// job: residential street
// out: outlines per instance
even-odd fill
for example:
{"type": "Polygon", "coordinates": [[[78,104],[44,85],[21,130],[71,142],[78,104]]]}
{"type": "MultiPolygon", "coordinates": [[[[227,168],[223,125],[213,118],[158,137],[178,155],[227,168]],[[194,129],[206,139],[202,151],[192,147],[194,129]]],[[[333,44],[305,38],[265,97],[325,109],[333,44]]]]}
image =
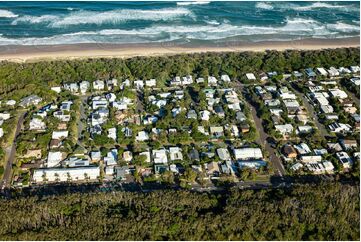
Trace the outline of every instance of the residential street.
{"type": "Polygon", "coordinates": [[[6,157],[5,155],[6,163],[2,181],[0,183],[0,187],[1,189],[8,188],[11,184],[12,165],[14,161],[16,153],[16,139],[20,132],[25,116],[27,112],[23,111],[20,115],[18,121],[16,128],[16,129],[13,142],[12,142],[11,146],[6,149],[6,157]]]}
{"type": "MultiPolygon", "coordinates": [[[[246,100],[249,105],[252,115],[254,121],[259,134],[259,136],[257,140],[256,141],[259,145],[263,146],[268,153],[269,155],[269,159],[272,163],[275,174],[275,175],[280,176],[284,176],[286,173],[285,168],[284,168],[281,160],[276,154],[276,152],[267,141],[267,139],[269,136],[264,130],[261,119],[257,116],[257,112],[251,103],[246,100]]],[[[237,83],[236,87],[243,93],[244,85],[240,83],[237,83]]]]}
{"type": "Polygon", "coordinates": [[[321,136],[324,138],[330,135],[328,133],[324,125],[319,122],[317,114],[315,112],[314,108],[307,99],[304,94],[300,92],[295,88],[293,88],[293,90],[296,94],[297,96],[301,98],[303,104],[307,110],[310,116],[320,132],[321,136]]]}

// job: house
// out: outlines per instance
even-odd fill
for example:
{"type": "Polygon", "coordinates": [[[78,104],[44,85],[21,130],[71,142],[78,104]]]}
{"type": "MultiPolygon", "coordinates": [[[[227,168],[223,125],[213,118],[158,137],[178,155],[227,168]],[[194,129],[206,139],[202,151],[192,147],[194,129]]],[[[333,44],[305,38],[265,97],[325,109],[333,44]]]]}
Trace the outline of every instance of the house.
{"type": "Polygon", "coordinates": [[[307,115],[305,114],[297,114],[296,116],[296,120],[301,123],[306,124],[308,121],[309,120],[307,115]]]}
{"type": "Polygon", "coordinates": [[[262,72],[262,73],[259,74],[260,80],[263,82],[267,80],[268,80],[268,78],[267,74],[262,72]]]}
{"type": "Polygon", "coordinates": [[[48,154],[46,165],[46,167],[52,167],[59,166],[61,161],[63,160],[63,156],[62,152],[56,151],[57,152],[50,151],[48,154]]]}
{"type": "Polygon", "coordinates": [[[128,166],[124,166],[120,167],[115,167],[115,169],[116,179],[119,180],[125,181],[128,175],[130,175],[130,170],[128,166]]]}
{"type": "Polygon", "coordinates": [[[360,72],[360,67],[358,66],[350,66],[350,70],[354,73],[356,73],[360,72]]]}
{"type": "Polygon", "coordinates": [[[255,75],[252,73],[246,73],[246,76],[249,81],[255,81],[256,79],[255,75]]]}
{"type": "Polygon", "coordinates": [[[231,82],[230,77],[227,75],[222,75],[221,78],[222,81],[227,82],[231,82]]]}
{"type": "Polygon", "coordinates": [[[327,71],[323,68],[316,68],[317,72],[321,75],[323,76],[327,76],[328,75],[327,71]]]}
{"type": "Polygon", "coordinates": [[[338,70],[334,67],[330,67],[328,71],[328,72],[331,78],[332,77],[339,76],[340,74],[338,70]]]}
{"type": "Polygon", "coordinates": [[[101,158],[101,152],[99,151],[92,151],[90,154],[91,160],[94,162],[96,162],[100,160],[101,158]]]}
{"type": "Polygon", "coordinates": [[[71,105],[74,103],[71,101],[63,101],[60,106],[60,110],[63,111],[70,111],[71,107],[71,105]]]}
{"type": "Polygon", "coordinates": [[[88,166],[89,166],[89,159],[85,158],[75,157],[77,156],[73,156],[67,159],[62,162],[65,166],[71,167],[88,166]]]}
{"type": "Polygon", "coordinates": [[[90,83],[87,81],[82,81],[82,83],[81,81],[79,85],[80,91],[83,95],[84,94],[88,91],[90,87],[90,83]]]}
{"type": "Polygon", "coordinates": [[[114,88],[118,86],[118,80],[114,78],[113,79],[107,80],[106,81],[106,85],[108,90],[112,90],[114,88]]]}
{"type": "Polygon", "coordinates": [[[246,167],[248,168],[255,169],[259,169],[260,167],[264,167],[268,164],[265,161],[261,160],[247,160],[245,161],[238,161],[238,166],[242,169],[246,167]]]}
{"type": "Polygon", "coordinates": [[[355,114],[357,112],[357,108],[355,107],[344,107],[343,110],[347,113],[351,114],[355,114]]]}
{"type": "Polygon", "coordinates": [[[207,174],[211,176],[215,176],[213,175],[218,176],[220,172],[220,171],[218,163],[213,161],[214,162],[211,162],[207,164],[206,165],[207,174]]]}
{"type": "Polygon", "coordinates": [[[310,78],[315,78],[316,77],[316,73],[311,69],[313,68],[307,68],[306,70],[305,68],[306,75],[310,78]]]}
{"type": "Polygon", "coordinates": [[[309,133],[313,131],[313,127],[308,125],[303,125],[305,126],[298,126],[297,131],[297,133],[304,134],[309,133]]]}
{"type": "Polygon", "coordinates": [[[191,75],[186,75],[188,76],[182,77],[182,85],[189,85],[193,83],[193,80],[191,75]]]}
{"type": "Polygon", "coordinates": [[[167,154],[166,155],[166,151],[163,147],[163,149],[155,150],[152,151],[153,162],[157,164],[163,163],[164,164],[168,163],[167,154]]]}
{"type": "Polygon", "coordinates": [[[191,149],[188,155],[190,160],[194,162],[195,160],[195,162],[200,161],[199,151],[198,153],[197,149],[193,148],[192,151],[191,149]]]}
{"type": "Polygon", "coordinates": [[[211,126],[210,129],[210,133],[213,137],[218,138],[222,137],[223,135],[224,137],[224,130],[222,126],[211,126]]]}
{"type": "Polygon", "coordinates": [[[324,93],[316,92],[318,93],[312,93],[313,99],[320,105],[329,105],[329,102],[327,98],[324,93]]]}
{"type": "Polygon", "coordinates": [[[327,143],[327,147],[329,151],[332,151],[339,152],[343,150],[340,144],[338,143],[327,143]]]}
{"type": "Polygon", "coordinates": [[[131,160],[133,159],[132,152],[130,151],[126,151],[124,152],[123,153],[123,160],[127,162],[133,161],[131,160]]]}
{"type": "Polygon", "coordinates": [[[158,117],[151,115],[147,115],[143,120],[144,125],[153,124],[157,122],[158,121],[158,117]]]}
{"type": "Polygon", "coordinates": [[[304,163],[308,163],[321,162],[322,160],[322,156],[320,155],[301,155],[300,160],[300,161],[304,163]]]}
{"type": "Polygon", "coordinates": [[[283,125],[275,125],[275,129],[281,133],[282,135],[291,134],[293,132],[293,128],[292,124],[285,124],[283,125]]]}
{"type": "Polygon", "coordinates": [[[291,158],[292,159],[297,157],[297,153],[293,146],[292,145],[287,144],[283,146],[282,151],[283,155],[287,158],[291,158]]]}
{"type": "Polygon", "coordinates": [[[340,144],[343,148],[343,149],[347,151],[348,150],[357,149],[357,142],[356,140],[346,139],[342,139],[340,140],[340,144]]]}
{"type": "Polygon", "coordinates": [[[189,110],[187,114],[187,118],[190,119],[197,119],[197,115],[196,111],[192,109],[193,110],[189,110]]]}
{"type": "Polygon", "coordinates": [[[179,160],[183,160],[183,157],[181,148],[177,147],[171,147],[169,148],[170,160],[172,161],[179,160]]]}
{"type": "Polygon", "coordinates": [[[252,160],[263,159],[263,155],[261,149],[259,148],[238,148],[233,150],[235,158],[235,159],[240,160],[252,160]]]}
{"type": "Polygon", "coordinates": [[[145,82],[145,86],[150,87],[155,87],[156,85],[156,79],[149,79],[151,80],[146,80],[145,82]]]}
{"type": "Polygon", "coordinates": [[[329,92],[331,96],[339,99],[344,99],[348,97],[347,93],[344,91],[336,88],[334,89],[329,89],[329,92]]]}
{"type": "Polygon", "coordinates": [[[326,114],[333,113],[334,111],[333,107],[330,105],[321,105],[320,108],[322,112],[326,114]]]}
{"type": "Polygon", "coordinates": [[[211,114],[208,110],[203,110],[205,111],[201,111],[200,114],[201,120],[208,121],[210,117],[210,113],[211,114]]]}
{"type": "Polygon", "coordinates": [[[84,180],[93,180],[97,179],[100,175],[100,168],[98,167],[89,166],[85,167],[63,168],[40,169],[35,169],[33,175],[32,180],[36,183],[40,183],[46,181],[53,182],[58,181],[63,182],[71,180],[75,181],[84,180]]]}
{"type": "Polygon", "coordinates": [[[108,155],[104,157],[104,162],[106,166],[117,165],[118,156],[118,152],[117,149],[112,149],[106,154],[108,155]]]}
{"type": "Polygon", "coordinates": [[[223,108],[221,107],[223,106],[216,106],[214,110],[217,115],[222,118],[225,117],[225,113],[223,108]]]}
{"type": "Polygon", "coordinates": [[[146,158],[145,161],[145,162],[150,163],[151,161],[151,156],[150,151],[145,151],[138,154],[140,156],[144,156],[146,158]]]}
{"type": "Polygon", "coordinates": [[[213,76],[208,76],[208,85],[211,86],[217,86],[217,84],[218,80],[213,76]]]}
{"type": "Polygon", "coordinates": [[[53,113],[53,115],[56,119],[57,118],[63,122],[69,122],[71,118],[71,115],[70,114],[66,114],[62,111],[57,111],[53,113]]]}
{"type": "Polygon", "coordinates": [[[98,80],[97,80],[93,82],[93,89],[99,91],[104,90],[105,86],[104,81],[98,80]]]}
{"type": "Polygon", "coordinates": [[[95,100],[93,98],[92,105],[92,109],[95,110],[101,108],[107,108],[108,106],[108,102],[107,100],[102,98],[103,99],[95,100]]]}
{"type": "Polygon", "coordinates": [[[178,76],[174,77],[170,82],[170,85],[173,86],[181,86],[182,84],[181,78],[178,76]]]}
{"type": "Polygon", "coordinates": [[[182,90],[176,90],[174,93],[174,95],[176,98],[180,100],[183,99],[184,95],[184,91],[182,90]]]}
{"type": "Polygon", "coordinates": [[[52,139],[58,139],[67,138],[68,136],[68,131],[66,130],[64,131],[53,131],[52,135],[52,139]]]}
{"type": "Polygon", "coordinates": [[[218,148],[217,151],[217,155],[218,155],[220,159],[225,161],[227,160],[231,160],[230,154],[228,150],[225,148],[218,148]]]}
{"type": "Polygon", "coordinates": [[[197,84],[204,83],[204,78],[200,77],[201,78],[197,78],[196,81],[197,84]]]}
{"type": "Polygon", "coordinates": [[[346,152],[339,152],[337,153],[336,154],[336,155],[338,159],[341,163],[343,166],[343,168],[347,169],[351,168],[352,164],[353,164],[352,160],[346,152]]]}
{"type": "Polygon", "coordinates": [[[107,93],[105,96],[105,98],[109,101],[107,102],[111,103],[115,102],[116,98],[116,95],[113,93],[107,93]]]}
{"type": "Polygon", "coordinates": [[[138,132],[138,133],[136,137],[136,141],[144,141],[149,140],[149,136],[147,132],[145,131],[142,131],[138,132]]]}
{"type": "Polygon", "coordinates": [[[242,122],[247,120],[246,116],[243,112],[239,111],[237,112],[236,113],[236,119],[238,122],[242,122]]]}
{"type": "Polygon", "coordinates": [[[239,137],[239,130],[237,126],[235,125],[231,125],[231,132],[232,136],[237,137],[239,137]]]}
{"type": "Polygon", "coordinates": [[[36,95],[31,95],[29,96],[28,96],[22,99],[21,100],[19,104],[19,106],[23,107],[25,107],[23,108],[28,107],[32,105],[38,105],[42,100],[43,99],[36,95]]]}
{"type": "Polygon", "coordinates": [[[350,82],[357,86],[360,86],[360,77],[354,77],[350,79],[350,82]]]}
{"type": "Polygon", "coordinates": [[[55,86],[57,87],[51,87],[51,90],[57,92],[55,93],[60,93],[61,91],[61,87],[59,86],[55,86]]]}
{"type": "Polygon", "coordinates": [[[117,138],[117,131],[115,127],[111,128],[109,128],[108,131],[108,137],[114,140],[115,142],[117,138]]]}
{"type": "Polygon", "coordinates": [[[250,130],[250,125],[246,123],[244,123],[240,125],[241,131],[243,134],[246,133],[248,133],[250,130]]]}
{"type": "Polygon", "coordinates": [[[42,119],[36,118],[32,118],[32,119],[29,124],[29,130],[44,130],[46,129],[46,125],[44,121],[42,119]]]}
{"type": "Polygon", "coordinates": [[[294,145],[294,147],[300,155],[303,155],[308,154],[312,152],[308,145],[305,143],[299,143],[301,144],[294,145]]]}
{"type": "Polygon", "coordinates": [[[350,132],[352,128],[349,124],[346,124],[335,122],[329,125],[328,126],[331,132],[340,133],[345,133],[350,132]]]}
{"type": "Polygon", "coordinates": [[[182,110],[182,108],[180,107],[175,107],[177,108],[173,108],[171,111],[172,113],[172,117],[176,117],[182,110]]]}
{"type": "Polygon", "coordinates": [[[79,89],[79,87],[77,83],[65,83],[63,86],[64,89],[70,91],[72,93],[78,93],[79,89]]]}
{"type": "Polygon", "coordinates": [[[50,143],[49,145],[50,149],[54,149],[59,148],[62,144],[61,140],[59,139],[51,139],[50,143]]]}
{"type": "Polygon", "coordinates": [[[135,86],[137,90],[143,89],[144,87],[144,82],[141,80],[137,80],[135,81],[134,82],[134,86],[135,86]]]}

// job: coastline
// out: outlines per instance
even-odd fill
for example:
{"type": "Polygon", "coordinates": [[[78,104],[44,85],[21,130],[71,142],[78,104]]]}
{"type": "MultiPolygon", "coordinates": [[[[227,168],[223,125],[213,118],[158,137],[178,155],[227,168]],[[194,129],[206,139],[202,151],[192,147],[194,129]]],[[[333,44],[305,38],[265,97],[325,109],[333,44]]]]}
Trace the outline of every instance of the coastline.
{"type": "Polygon", "coordinates": [[[59,45],[29,46],[0,46],[0,61],[5,61],[21,63],[29,62],[76,59],[101,58],[127,58],[139,56],[154,56],[212,52],[236,52],[249,51],[260,52],[268,50],[275,50],[279,51],[290,50],[314,50],[356,47],[360,47],[360,37],[350,37],[352,38],[328,39],[309,39],[290,41],[273,41],[251,42],[230,42],[207,44],[179,44],[170,42],[162,43],[136,44],[111,44],[97,43],[81,44],[59,45]]]}

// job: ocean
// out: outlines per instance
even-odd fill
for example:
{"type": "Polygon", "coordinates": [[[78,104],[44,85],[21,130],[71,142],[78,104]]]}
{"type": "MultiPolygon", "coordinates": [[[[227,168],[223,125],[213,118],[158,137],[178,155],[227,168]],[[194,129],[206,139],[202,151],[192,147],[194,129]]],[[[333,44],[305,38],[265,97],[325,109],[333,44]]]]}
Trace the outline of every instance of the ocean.
{"type": "Polygon", "coordinates": [[[165,42],[188,43],[225,43],[237,41],[257,42],[262,41],[284,41],[314,38],[329,39],[353,37],[360,35],[360,2],[214,2],[208,1],[186,2],[165,2],[160,2],[0,2],[0,45],[49,45],[91,43],[112,43],[116,44],[139,43],[161,43],[165,42]]]}

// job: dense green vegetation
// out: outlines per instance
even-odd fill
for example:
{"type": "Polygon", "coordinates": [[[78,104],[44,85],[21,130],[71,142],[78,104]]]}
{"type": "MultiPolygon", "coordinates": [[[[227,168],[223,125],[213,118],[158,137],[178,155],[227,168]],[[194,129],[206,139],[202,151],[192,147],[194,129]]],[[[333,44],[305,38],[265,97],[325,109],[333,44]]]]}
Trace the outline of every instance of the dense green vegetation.
{"type": "Polygon", "coordinates": [[[163,83],[176,75],[185,75],[190,74],[204,76],[213,75],[217,77],[223,74],[228,74],[231,78],[235,78],[245,80],[245,72],[277,71],[280,73],[303,69],[309,67],[324,66],[322,67],[339,66],[347,66],[359,64],[359,48],[343,48],[341,49],[335,49],[312,51],[305,51],[291,50],[283,52],[272,51],[255,53],[256,52],[249,52],[209,53],[152,57],[140,57],[128,59],[100,59],[74,60],[28,63],[23,64],[3,62],[0,63],[0,94],[6,94],[11,96],[15,100],[17,95],[25,95],[25,93],[34,92],[41,96],[47,92],[47,89],[40,89],[42,87],[58,85],[64,82],[101,79],[106,79],[114,77],[123,80],[127,78],[134,79],[145,79],[156,78],[163,83]],[[23,89],[26,85],[27,89],[23,89]]]}
{"type": "Polygon", "coordinates": [[[301,185],[286,189],[252,190],[245,191],[235,189],[223,194],[196,193],[187,191],[160,191],[149,193],[131,193],[127,192],[74,194],[44,197],[31,197],[6,200],[0,200],[0,213],[3,217],[0,221],[0,239],[5,240],[184,240],[359,240],[360,227],[359,186],[353,185],[342,185],[338,183],[312,185],[301,185]]]}

